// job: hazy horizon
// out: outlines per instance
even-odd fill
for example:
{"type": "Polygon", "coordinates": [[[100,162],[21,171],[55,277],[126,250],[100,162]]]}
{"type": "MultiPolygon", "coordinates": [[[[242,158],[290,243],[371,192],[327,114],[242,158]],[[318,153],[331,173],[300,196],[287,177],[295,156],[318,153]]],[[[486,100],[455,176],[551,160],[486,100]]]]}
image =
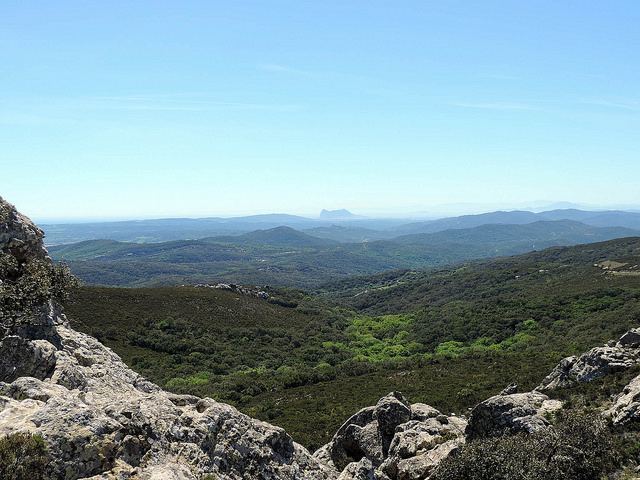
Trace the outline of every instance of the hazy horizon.
{"type": "MultiPolygon", "coordinates": [[[[357,218],[370,219],[431,220],[468,215],[475,215],[500,211],[528,211],[536,213],[552,210],[575,209],[590,211],[620,210],[630,212],[640,212],[640,205],[586,205],[560,201],[552,202],[537,201],[520,204],[504,204],[500,205],[484,204],[446,204],[429,207],[415,207],[415,209],[392,208],[369,211],[354,211],[348,208],[334,210],[346,210],[357,218]]],[[[321,220],[321,211],[313,213],[294,213],[282,211],[276,212],[249,212],[234,214],[189,215],[167,216],[129,217],[87,217],[83,218],[73,217],[56,217],[42,218],[30,216],[27,212],[22,212],[38,224],[46,225],[61,224],[90,223],[176,219],[237,218],[266,215],[288,215],[302,217],[313,220],[321,220]]]]}
{"type": "Polygon", "coordinates": [[[468,213],[473,204],[492,211],[550,198],[591,206],[640,206],[640,88],[636,46],[640,45],[640,3],[628,0],[602,3],[479,1],[424,2],[403,0],[296,2],[289,0],[250,0],[239,2],[88,2],[70,0],[53,3],[8,2],[0,19],[3,73],[0,77],[1,196],[33,219],[131,219],[288,213],[307,216],[344,208],[358,215],[400,212],[436,216],[468,213]]]}

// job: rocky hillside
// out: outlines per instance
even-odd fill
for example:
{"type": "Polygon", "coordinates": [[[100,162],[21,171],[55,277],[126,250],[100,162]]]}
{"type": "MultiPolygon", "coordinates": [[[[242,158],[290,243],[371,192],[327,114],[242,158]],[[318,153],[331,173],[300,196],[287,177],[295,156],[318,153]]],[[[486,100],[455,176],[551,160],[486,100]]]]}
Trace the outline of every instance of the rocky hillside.
{"type": "MultiPolygon", "coordinates": [[[[425,404],[411,404],[397,391],[382,397],[376,405],[362,409],[347,420],[329,443],[312,454],[296,443],[283,429],[244,415],[231,406],[206,398],[167,393],[128,368],[115,353],[88,335],[73,331],[56,303],[65,284],[64,271],[52,267],[42,243],[43,232],[0,197],[1,317],[0,346],[0,436],[29,432],[43,437],[50,460],[48,467],[52,479],[272,479],[406,480],[492,477],[451,474],[451,463],[465,458],[466,447],[493,437],[554,433],[553,413],[562,410],[563,402],[553,398],[554,391],[633,368],[640,359],[640,330],[631,330],[619,340],[576,357],[565,358],[534,391],[518,393],[515,385],[475,406],[467,418],[445,414],[425,404]]],[[[595,478],[614,464],[591,456],[590,446],[578,443],[562,450],[557,441],[545,467],[550,472],[569,472],[577,464],[581,473],[564,478],[595,478]]],[[[640,375],[602,408],[602,418],[609,418],[616,429],[633,424],[640,415],[640,375]]]]}
{"type": "MultiPolygon", "coordinates": [[[[282,429],[247,417],[232,407],[209,399],[174,395],[163,391],[128,368],[117,355],[93,338],[74,331],[52,301],[48,301],[35,311],[2,310],[3,339],[0,343],[0,435],[29,431],[44,437],[51,459],[51,476],[62,479],[91,478],[95,479],[136,478],[180,479],[201,478],[208,474],[217,479],[260,478],[285,479],[320,479],[336,477],[333,471],[315,459],[282,429]]],[[[13,257],[26,273],[31,262],[47,257],[42,245],[42,231],[2,200],[2,255],[13,257]]],[[[5,287],[19,279],[3,278],[5,287]]]]}

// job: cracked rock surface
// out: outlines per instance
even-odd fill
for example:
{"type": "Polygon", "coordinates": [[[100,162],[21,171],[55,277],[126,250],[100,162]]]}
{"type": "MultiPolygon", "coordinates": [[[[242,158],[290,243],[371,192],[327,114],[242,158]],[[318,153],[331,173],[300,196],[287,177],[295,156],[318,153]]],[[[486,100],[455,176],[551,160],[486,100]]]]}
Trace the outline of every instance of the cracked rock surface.
{"type": "Polygon", "coordinates": [[[458,446],[463,443],[466,420],[455,416],[448,417],[429,405],[418,403],[410,406],[400,392],[392,392],[379,400],[375,406],[363,408],[347,420],[336,433],[330,442],[315,452],[314,457],[341,472],[339,480],[362,480],[366,479],[387,480],[416,480],[428,478],[441,459],[458,446]]]}

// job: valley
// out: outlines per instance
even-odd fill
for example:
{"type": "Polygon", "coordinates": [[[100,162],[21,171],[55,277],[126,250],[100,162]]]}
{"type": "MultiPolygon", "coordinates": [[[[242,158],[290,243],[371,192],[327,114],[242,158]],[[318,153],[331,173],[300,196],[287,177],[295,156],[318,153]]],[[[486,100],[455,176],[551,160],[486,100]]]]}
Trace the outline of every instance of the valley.
{"type": "Polygon", "coordinates": [[[232,404],[251,415],[285,427],[299,441],[312,448],[323,444],[348,413],[376,401],[382,391],[400,390],[414,401],[422,401],[445,411],[465,413],[466,409],[514,381],[524,388],[534,387],[560,359],[616,338],[635,325],[640,317],[640,276],[619,275],[640,262],[640,238],[633,237],[571,247],[557,247],[520,255],[427,270],[401,270],[331,281],[308,291],[295,287],[260,287],[261,296],[221,288],[191,287],[115,288],[84,286],[74,293],[65,308],[75,327],[96,337],[112,348],[137,371],[168,390],[215,398],[232,404]],[[313,424],[308,423],[308,407],[315,411],[313,424]]]}

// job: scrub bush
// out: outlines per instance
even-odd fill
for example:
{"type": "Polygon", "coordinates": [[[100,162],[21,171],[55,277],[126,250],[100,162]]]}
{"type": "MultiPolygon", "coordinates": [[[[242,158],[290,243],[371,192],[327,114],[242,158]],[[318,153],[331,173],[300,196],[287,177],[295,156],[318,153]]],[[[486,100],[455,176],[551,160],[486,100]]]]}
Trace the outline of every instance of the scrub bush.
{"type": "Polygon", "coordinates": [[[41,436],[37,435],[17,433],[18,434],[12,434],[0,439],[0,479],[5,480],[41,480],[45,478],[45,473],[48,462],[46,447],[44,441],[41,436]]]}
{"type": "Polygon", "coordinates": [[[620,461],[612,434],[603,418],[599,415],[576,412],[563,413],[555,426],[543,431],[529,434],[522,433],[476,440],[463,445],[454,453],[442,461],[434,473],[432,480],[596,480],[614,469],[620,461]]]}

